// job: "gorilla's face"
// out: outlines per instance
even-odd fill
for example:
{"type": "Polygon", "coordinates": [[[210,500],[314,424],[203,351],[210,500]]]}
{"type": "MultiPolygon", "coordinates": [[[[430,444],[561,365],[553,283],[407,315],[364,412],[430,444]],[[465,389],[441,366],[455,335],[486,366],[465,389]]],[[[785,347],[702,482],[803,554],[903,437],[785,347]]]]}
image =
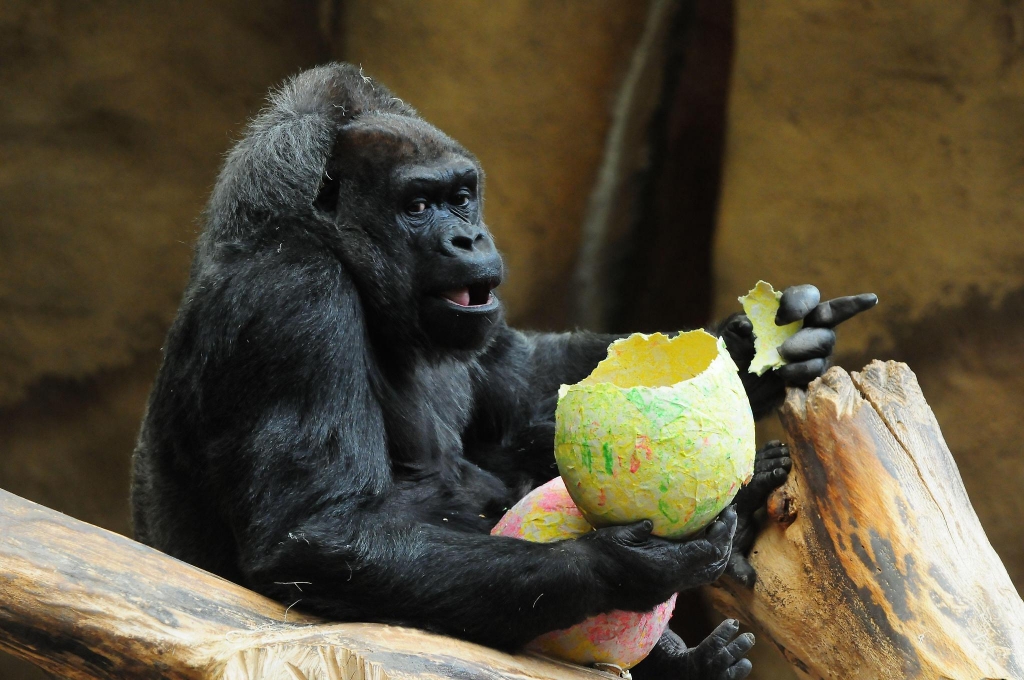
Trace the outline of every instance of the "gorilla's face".
{"type": "Polygon", "coordinates": [[[483,346],[502,316],[501,303],[493,291],[502,281],[503,263],[482,217],[482,172],[477,160],[448,137],[420,119],[381,114],[364,117],[343,130],[327,173],[338,185],[338,223],[342,231],[346,259],[361,288],[368,317],[387,318],[392,329],[398,324],[416,327],[434,349],[473,350],[483,346]]]}
{"type": "Polygon", "coordinates": [[[472,349],[482,345],[500,313],[500,303],[493,291],[502,281],[502,260],[480,215],[479,174],[474,164],[463,156],[452,156],[433,163],[409,165],[403,168],[394,181],[397,202],[396,221],[410,234],[416,259],[415,282],[417,291],[420,325],[435,344],[460,349],[472,349]]]}

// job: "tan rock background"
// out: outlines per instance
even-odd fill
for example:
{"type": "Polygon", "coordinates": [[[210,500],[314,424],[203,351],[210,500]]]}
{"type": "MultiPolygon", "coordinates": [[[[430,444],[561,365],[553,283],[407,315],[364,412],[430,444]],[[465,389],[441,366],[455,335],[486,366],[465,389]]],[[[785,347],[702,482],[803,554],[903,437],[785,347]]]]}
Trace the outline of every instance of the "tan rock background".
{"type": "Polygon", "coordinates": [[[1024,510],[1024,496],[1016,491],[1024,480],[1024,448],[1020,440],[1024,401],[1018,396],[1024,374],[1024,68],[1024,11],[1019,3],[934,3],[923,1],[881,4],[872,11],[821,10],[821,3],[740,3],[736,62],[724,185],[715,262],[718,310],[732,309],[732,293],[760,276],[783,285],[801,281],[820,281],[827,295],[870,289],[878,293],[883,304],[842,331],[844,362],[856,368],[870,355],[907,360],[918,375],[956,456],[976,507],[1018,585],[1024,585],[1024,531],[1016,519],[1024,510]]]}
{"type": "MultiPolygon", "coordinates": [[[[129,459],[148,392],[159,361],[159,349],[184,287],[201,210],[224,153],[246,119],[259,107],[269,84],[324,58],[326,48],[318,30],[315,3],[225,1],[162,3],[5,0],[0,5],[0,487],[115,531],[130,533],[127,503],[129,459]]],[[[34,669],[0,654],[0,679],[40,678],[34,669]]]]}
{"type": "Polygon", "coordinates": [[[840,333],[841,364],[855,370],[874,357],[905,360],[916,373],[958,462],[965,485],[989,537],[1019,589],[1024,588],[1024,399],[1020,397],[1024,384],[1024,6],[1019,2],[807,2],[769,3],[738,1],[736,46],[722,199],[715,254],[716,311],[733,310],[735,294],[760,277],[780,285],[816,281],[828,296],[870,290],[879,293],[881,305],[840,333]]]}
{"type": "MultiPolygon", "coordinates": [[[[487,217],[511,265],[505,296],[516,322],[543,328],[565,327],[582,219],[602,155],[614,99],[645,20],[647,4],[612,0],[250,1],[156,3],[8,0],[0,6],[0,487],[122,533],[127,531],[128,460],[163,338],[184,284],[198,216],[224,153],[272,84],[306,66],[337,56],[356,61],[479,155],[488,172],[487,217]]],[[[914,368],[946,434],[983,523],[1018,587],[1024,586],[1024,450],[1024,133],[1024,9],[1018,0],[861,2],[736,0],[735,47],[721,203],[714,250],[714,306],[719,315],[735,309],[734,299],[760,277],[782,286],[812,280],[828,295],[875,290],[883,305],[843,330],[841,363],[855,369],[873,357],[904,359],[914,368]]],[[[0,677],[15,680],[38,675],[0,656],[0,677]]],[[[757,678],[779,680],[790,676],[767,657],[759,659],[757,678]]]]}
{"type": "Polygon", "coordinates": [[[356,0],[343,3],[343,52],[345,59],[358,63],[478,156],[486,171],[486,219],[504,253],[509,275],[502,296],[514,319],[536,327],[556,329],[565,325],[569,290],[587,200],[601,159],[614,96],[643,26],[647,3],[610,0],[567,2],[528,0],[492,3],[479,0],[416,2],[405,0],[356,0]]]}

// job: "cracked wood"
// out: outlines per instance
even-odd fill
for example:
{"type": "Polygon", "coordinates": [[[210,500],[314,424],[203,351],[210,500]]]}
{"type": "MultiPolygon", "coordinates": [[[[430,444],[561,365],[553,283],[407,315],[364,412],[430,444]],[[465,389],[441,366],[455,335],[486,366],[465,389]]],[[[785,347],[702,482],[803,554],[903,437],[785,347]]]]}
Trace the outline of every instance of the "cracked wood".
{"type": "Polygon", "coordinates": [[[913,373],[904,363],[874,361],[858,374],[834,368],[804,391],[792,389],[780,414],[790,437],[794,467],[789,480],[769,501],[769,517],[750,558],[759,578],[752,592],[725,578],[707,591],[720,610],[753,624],[762,637],[778,647],[801,677],[888,680],[955,678],[961,680],[1024,678],[1024,605],[987,538],[969,500],[954,461],[913,373]]]}

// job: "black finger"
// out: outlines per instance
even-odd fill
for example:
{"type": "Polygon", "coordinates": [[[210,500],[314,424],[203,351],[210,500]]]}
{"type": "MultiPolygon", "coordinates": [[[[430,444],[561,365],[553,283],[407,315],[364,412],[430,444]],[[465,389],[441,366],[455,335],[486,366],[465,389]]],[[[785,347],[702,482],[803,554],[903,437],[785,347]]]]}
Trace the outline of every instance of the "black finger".
{"type": "Polygon", "coordinates": [[[791,458],[787,456],[783,456],[778,458],[768,458],[756,461],[755,464],[755,473],[766,473],[779,468],[789,469],[791,466],[791,458]]]}
{"type": "Polygon", "coordinates": [[[734,619],[726,619],[719,624],[705,640],[701,645],[705,644],[720,650],[725,648],[727,643],[732,640],[739,630],[739,622],[734,619]]]}
{"type": "Polygon", "coordinates": [[[780,467],[770,471],[756,473],[746,487],[750,490],[750,497],[745,499],[744,509],[750,509],[750,501],[754,501],[753,507],[760,507],[774,489],[783,484],[786,480],[791,471],[791,466],[780,467]]]}
{"type": "Polygon", "coordinates": [[[733,316],[726,325],[726,329],[740,335],[750,335],[753,331],[753,326],[748,316],[744,314],[738,314],[733,316]]]}
{"type": "Polygon", "coordinates": [[[775,446],[766,446],[757,451],[755,455],[755,462],[763,462],[775,460],[789,455],[789,449],[787,444],[780,444],[775,446]]]}
{"type": "Polygon", "coordinates": [[[805,326],[822,327],[831,328],[854,316],[875,306],[879,302],[876,294],[862,294],[860,295],[836,298],[817,305],[804,319],[805,326]]]}
{"type": "Polygon", "coordinates": [[[752,512],[764,504],[770,494],[777,488],[786,482],[791,469],[785,468],[778,468],[770,472],[756,474],[751,481],[745,488],[746,492],[742,501],[744,510],[752,512]]]}
{"type": "Polygon", "coordinates": [[[779,440],[771,440],[762,446],[761,451],[760,449],[759,454],[766,453],[770,452],[779,448],[787,446],[786,444],[779,440]]]}
{"type": "Polygon", "coordinates": [[[725,680],[741,680],[749,675],[752,670],[752,663],[747,659],[742,659],[730,668],[730,669],[725,672],[724,677],[725,680]]]}
{"type": "Polygon", "coordinates": [[[709,542],[713,544],[719,544],[724,542],[729,537],[730,533],[729,529],[726,523],[720,519],[717,519],[709,526],[704,538],[709,542]]]}
{"type": "Polygon", "coordinates": [[[753,634],[748,632],[740,636],[726,647],[726,651],[731,654],[734,659],[738,660],[747,654],[751,650],[755,643],[755,639],[753,634]]]}
{"type": "Polygon", "coordinates": [[[791,459],[786,455],[776,458],[769,458],[755,459],[755,466],[754,470],[755,474],[769,472],[780,467],[788,469],[791,465],[791,459]]]}
{"type": "Polygon", "coordinates": [[[735,550],[730,556],[725,572],[744,586],[751,589],[756,584],[756,573],[749,561],[741,554],[735,550]]]}
{"type": "Polygon", "coordinates": [[[645,543],[650,539],[653,528],[653,523],[649,520],[645,520],[632,524],[613,528],[615,538],[619,541],[628,545],[639,545],[645,543]]]}
{"type": "Polygon", "coordinates": [[[775,321],[776,325],[784,325],[804,318],[820,303],[820,293],[814,285],[806,284],[786,288],[781,298],[775,321]]]}
{"type": "Polygon", "coordinates": [[[784,342],[778,349],[780,356],[788,362],[794,362],[805,361],[810,359],[830,356],[834,348],[836,340],[835,332],[828,328],[807,327],[800,330],[784,342]]]}
{"type": "Polygon", "coordinates": [[[814,379],[823,375],[828,366],[826,360],[821,358],[801,362],[788,364],[776,369],[777,374],[784,380],[786,384],[796,386],[805,386],[814,379]]]}
{"type": "Polygon", "coordinates": [[[729,534],[729,529],[726,527],[724,522],[717,521],[712,523],[712,525],[708,527],[708,532],[705,536],[705,540],[715,544],[722,543],[729,534]]]}
{"type": "Polygon", "coordinates": [[[720,513],[716,521],[724,524],[726,528],[726,532],[730,540],[735,532],[738,518],[736,509],[734,505],[729,505],[720,513]]]}

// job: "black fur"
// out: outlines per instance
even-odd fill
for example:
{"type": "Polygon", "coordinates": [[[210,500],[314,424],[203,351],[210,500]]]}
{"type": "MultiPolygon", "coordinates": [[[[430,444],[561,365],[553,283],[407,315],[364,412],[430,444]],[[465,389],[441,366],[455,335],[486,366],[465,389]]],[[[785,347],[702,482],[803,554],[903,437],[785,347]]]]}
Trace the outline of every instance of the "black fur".
{"type": "Polygon", "coordinates": [[[334,64],[303,73],[278,90],[227,159],[210,201],[186,292],[169,335],[135,454],[132,499],[136,537],[152,546],[284,602],[337,619],[406,623],[511,650],[542,633],[611,609],[647,610],[679,590],[715,579],[725,567],[737,519],[731,510],[693,541],[671,542],[651,537],[645,524],[599,530],[581,539],[544,545],[487,535],[502,513],[528,490],[558,474],[552,460],[553,414],[558,385],[580,381],[605,355],[611,337],[588,333],[528,334],[505,326],[498,301],[481,302],[501,278],[501,261],[482,220],[483,173],[474,157],[352,66],[334,64]],[[441,294],[464,287],[476,293],[472,309],[446,300],[441,294]]]}

